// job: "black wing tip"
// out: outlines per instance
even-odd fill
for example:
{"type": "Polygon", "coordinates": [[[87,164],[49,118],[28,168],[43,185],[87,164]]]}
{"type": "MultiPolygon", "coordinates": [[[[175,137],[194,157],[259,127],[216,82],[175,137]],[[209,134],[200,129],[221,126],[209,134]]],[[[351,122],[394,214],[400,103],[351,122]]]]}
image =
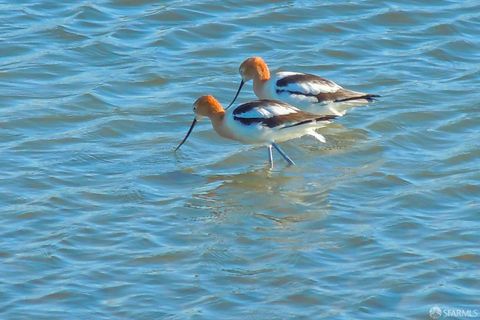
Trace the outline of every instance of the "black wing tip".
{"type": "Polygon", "coordinates": [[[363,99],[368,101],[369,102],[375,101],[376,99],[381,97],[381,95],[373,94],[365,94],[365,95],[349,97],[347,98],[334,100],[336,101],[333,101],[337,103],[342,102],[346,102],[350,101],[361,100],[363,99]]]}
{"type": "Polygon", "coordinates": [[[373,101],[378,100],[376,99],[381,97],[381,95],[375,94],[367,94],[359,98],[367,99],[366,100],[370,102],[373,101]]]}
{"type": "Polygon", "coordinates": [[[313,118],[307,119],[291,125],[288,125],[280,129],[285,129],[294,127],[302,125],[309,123],[321,121],[322,122],[330,121],[338,117],[337,115],[322,115],[324,116],[320,116],[313,118]]]}
{"type": "Polygon", "coordinates": [[[338,115],[328,114],[330,115],[325,115],[315,118],[316,121],[330,121],[336,118],[338,118],[338,115]]]}

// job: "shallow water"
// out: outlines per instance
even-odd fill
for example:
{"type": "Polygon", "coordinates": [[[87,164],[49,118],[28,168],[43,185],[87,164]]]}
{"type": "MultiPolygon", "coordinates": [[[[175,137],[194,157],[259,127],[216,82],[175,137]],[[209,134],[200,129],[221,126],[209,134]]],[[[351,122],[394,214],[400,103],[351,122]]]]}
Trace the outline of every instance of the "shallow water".
{"type": "MultiPolygon", "coordinates": [[[[480,4],[476,1],[437,1],[434,5],[413,1],[340,3],[333,1],[253,1],[238,2],[125,0],[85,2],[42,1],[0,2],[0,202],[0,319],[316,319],[426,319],[432,306],[480,311],[479,184],[480,64],[480,4]],[[177,155],[172,150],[184,135],[193,117],[191,105],[198,96],[211,92],[225,105],[232,98],[239,81],[238,64],[250,55],[261,55],[271,67],[319,74],[349,88],[383,95],[379,102],[355,110],[321,131],[328,140],[323,146],[310,137],[282,144],[298,166],[288,168],[277,155],[275,171],[266,170],[267,152],[218,138],[207,121],[202,121],[177,155]]],[[[250,83],[238,101],[254,99],[250,83]]]]}

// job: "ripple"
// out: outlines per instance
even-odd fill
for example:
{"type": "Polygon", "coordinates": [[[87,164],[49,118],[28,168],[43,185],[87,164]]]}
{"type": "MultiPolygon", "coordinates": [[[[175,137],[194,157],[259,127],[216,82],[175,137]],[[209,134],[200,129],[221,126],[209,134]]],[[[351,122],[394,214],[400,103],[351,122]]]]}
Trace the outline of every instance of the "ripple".
{"type": "MultiPolygon", "coordinates": [[[[127,0],[107,3],[69,3],[65,2],[2,4],[0,81],[3,89],[0,99],[0,199],[3,209],[0,218],[0,255],[3,261],[0,309],[4,318],[64,317],[66,309],[72,318],[266,318],[425,318],[431,306],[476,308],[479,209],[478,132],[478,3],[454,1],[418,4],[414,1],[386,4],[301,1],[241,3],[127,0]],[[327,138],[326,145],[307,138],[281,144],[298,165],[290,168],[275,154],[275,170],[267,170],[265,149],[242,145],[218,137],[207,120],[200,123],[180,152],[173,152],[192,120],[191,104],[200,94],[213,93],[224,103],[231,99],[239,82],[238,63],[252,54],[263,56],[272,68],[320,74],[352,89],[382,94],[378,102],[354,110],[321,131],[327,138]]],[[[239,98],[241,103],[255,98],[249,83],[239,98]]]]}

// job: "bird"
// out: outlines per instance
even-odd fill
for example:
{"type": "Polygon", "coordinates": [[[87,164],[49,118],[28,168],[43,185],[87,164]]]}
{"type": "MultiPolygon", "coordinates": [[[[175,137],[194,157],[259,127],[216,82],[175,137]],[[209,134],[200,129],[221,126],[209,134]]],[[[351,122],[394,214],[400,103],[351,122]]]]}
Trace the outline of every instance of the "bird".
{"type": "Polygon", "coordinates": [[[303,111],[282,101],[266,99],[251,101],[226,110],[222,106],[216,98],[211,95],[206,95],[198,98],[193,104],[194,119],[185,137],[175,149],[175,153],[184,144],[198,121],[204,117],[209,118],[215,131],[222,137],[246,144],[267,146],[270,169],[273,169],[273,157],[272,146],[284,158],[288,165],[295,165],[294,161],[281,149],[278,143],[308,135],[312,136],[325,144],[325,138],[314,130],[324,126],[338,116],[335,115],[318,115],[303,111]]]}
{"type": "Polygon", "coordinates": [[[239,72],[241,77],[241,81],[235,96],[227,109],[235,102],[244,84],[253,79],[253,89],[256,96],[260,99],[273,99],[282,101],[300,108],[306,111],[312,111],[316,113],[321,113],[330,112],[340,116],[344,115],[348,107],[366,104],[381,96],[346,89],[332,81],[313,74],[294,72],[288,72],[284,71],[271,74],[267,65],[261,57],[250,57],[242,62],[239,68],[239,72]]]}

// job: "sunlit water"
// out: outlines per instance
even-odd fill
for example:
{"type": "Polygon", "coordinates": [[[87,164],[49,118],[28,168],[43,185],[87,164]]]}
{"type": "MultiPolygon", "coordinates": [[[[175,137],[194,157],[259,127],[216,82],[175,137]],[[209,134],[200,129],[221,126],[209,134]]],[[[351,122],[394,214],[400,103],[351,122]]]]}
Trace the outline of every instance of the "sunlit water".
{"type": "MultiPolygon", "coordinates": [[[[120,1],[1,1],[0,10],[0,319],[427,319],[430,307],[479,309],[480,117],[480,3],[476,1],[416,1],[343,3],[335,1],[120,1]],[[289,167],[276,155],[275,171],[267,171],[267,151],[221,139],[204,120],[177,154],[172,151],[186,132],[193,117],[191,105],[198,96],[211,92],[225,105],[232,98],[239,81],[238,64],[248,56],[262,55],[272,68],[316,73],[352,89],[383,95],[380,102],[356,109],[321,131],[327,138],[327,145],[308,138],[282,144],[298,166],[289,167]]],[[[254,99],[251,84],[246,87],[238,102],[254,99]]]]}

